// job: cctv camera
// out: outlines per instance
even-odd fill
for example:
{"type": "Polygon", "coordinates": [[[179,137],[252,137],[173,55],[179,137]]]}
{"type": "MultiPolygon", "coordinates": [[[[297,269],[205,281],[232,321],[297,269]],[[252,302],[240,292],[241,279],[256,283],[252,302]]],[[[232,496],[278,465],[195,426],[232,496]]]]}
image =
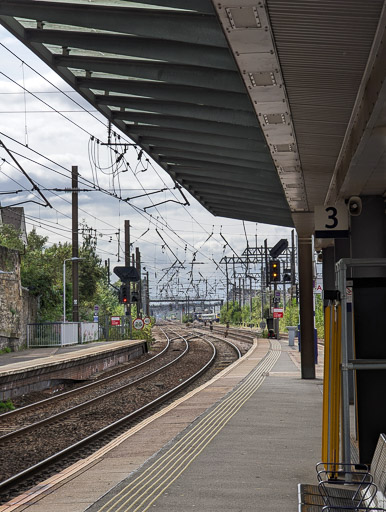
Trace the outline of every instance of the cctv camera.
{"type": "Polygon", "coordinates": [[[360,197],[358,196],[353,196],[348,199],[348,210],[350,215],[353,216],[358,216],[361,214],[362,210],[362,202],[360,197]]]}

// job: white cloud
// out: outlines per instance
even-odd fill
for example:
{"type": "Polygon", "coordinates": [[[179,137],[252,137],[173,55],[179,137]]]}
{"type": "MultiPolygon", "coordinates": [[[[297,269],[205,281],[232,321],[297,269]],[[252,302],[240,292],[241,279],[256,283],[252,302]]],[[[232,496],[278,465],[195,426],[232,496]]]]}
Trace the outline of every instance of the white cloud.
{"type": "MultiPolygon", "coordinates": [[[[0,138],[9,148],[31,178],[37,181],[42,188],[71,188],[71,167],[77,164],[81,176],[90,181],[95,179],[95,163],[89,160],[89,133],[102,141],[107,141],[106,120],[98,113],[93,114],[102,124],[88,113],[79,112],[80,108],[49,84],[48,80],[64,91],[70,91],[70,87],[31,52],[0,27],[0,42],[15,53],[33,68],[29,68],[0,46],[0,70],[17,83],[0,75],[0,138]],[[56,109],[63,112],[63,117],[29,94],[24,94],[22,86],[56,109]],[[27,141],[30,148],[49,158],[52,162],[23,146],[27,141]],[[45,76],[46,80],[34,73],[33,69],[45,76]]],[[[170,202],[148,210],[148,214],[140,214],[130,205],[98,192],[80,192],[79,197],[79,218],[98,231],[97,245],[102,259],[110,258],[112,267],[123,262],[117,262],[118,251],[123,258],[124,236],[124,220],[130,220],[132,241],[150,229],[135,245],[140,247],[143,261],[150,272],[150,280],[154,286],[176,258],[185,261],[185,269],[181,269],[175,277],[187,284],[193,253],[198,250],[196,261],[206,264],[194,266],[194,275],[212,276],[211,280],[224,278],[210,259],[219,261],[224,254],[233,255],[229,247],[224,251],[224,242],[219,231],[240,255],[247,245],[241,221],[213,216],[185,191],[191,205],[185,209],[180,205],[170,202]],[[203,245],[213,228],[214,235],[203,245]],[[156,227],[164,239],[164,243],[157,233],[156,227]],[[165,224],[169,225],[175,233],[166,228],[165,224]],[[118,243],[118,229],[120,234],[120,247],[118,243]]],[[[39,233],[49,236],[49,243],[67,241],[71,227],[71,193],[43,191],[55,209],[44,208],[32,203],[24,205],[29,230],[35,225],[39,233]]],[[[131,171],[119,173],[122,198],[143,194],[141,186],[150,191],[174,186],[170,176],[153,162],[161,179],[147,163],[145,153],[140,164],[135,149],[130,147],[125,156],[133,169],[139,170],[148,167],[147,172],[139,172],[135,177],[131,171]]],[[[13,190],[18,186],[10,178],[17,179],[28,191],[32,187],[21,173],[4,163],[0,170],[1,190],[13,190]],[[9,179],[1,171],[7,172],[9,179]]],[[[290,229],[259,224],[257,228],[257,242],[260,247],[266,237],[271,247],[281,238],[289,236],[290,229]]],[[[131,200],[131,204],[141,208],[170,199],[184,201],[178,190],[173,190],[131,200]]],[[[120,193],[117,176],[113,179],[110,169],[98,169],[97,174],[99,186],[120,193]]],[[[104,168],[112,166],[111,154],[106,147],[93,143],[98,165],[104,168]]],[[[256,229],[255,223],[245,222],[250,244],[254,245],[256,229]]],[[[73,92],[67,94],[88,110],[93,109],[81,96],[73,92]]],[[[22,196],[0,196],[3,204],[17,201],[22,196]]],[[[0,157],[10,161],[9,155],[1,150],[0,157]]],[[[27,191],[22,198],[35,198],[27,191]]],[[[159,291],[164,281],[157,285],[159,291]]],[[[80,188],[89,188],[81,183],[80,188]]]]}

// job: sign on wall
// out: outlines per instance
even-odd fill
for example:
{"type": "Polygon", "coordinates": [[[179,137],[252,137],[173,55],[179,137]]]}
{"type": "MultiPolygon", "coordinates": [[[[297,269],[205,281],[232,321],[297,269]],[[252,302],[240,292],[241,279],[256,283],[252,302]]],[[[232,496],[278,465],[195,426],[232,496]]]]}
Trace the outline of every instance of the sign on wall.
{"type": "Polygon", "coordinates": [[[314,218],[315,222],[315,238],[345,238],[349,236],[348,227],[348,211],[346,205],[343,203],[339,203],[334,205],[329,205],[315,206],[314,218]]]}

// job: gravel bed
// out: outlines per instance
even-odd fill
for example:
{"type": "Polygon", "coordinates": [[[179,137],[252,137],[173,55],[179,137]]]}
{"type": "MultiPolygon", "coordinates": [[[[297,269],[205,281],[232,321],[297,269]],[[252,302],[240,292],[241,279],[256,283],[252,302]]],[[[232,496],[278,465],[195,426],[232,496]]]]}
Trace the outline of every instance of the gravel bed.
{"type": "Polygon", "coordinates": [[[145,360],[147,359],[142,357],[137,359],[129,365],[119,365],[114,372],[109,370],[109,375],[104,374],[103,377],[116,375],[115,379],[106,383],[101,381],[99,386],[97,385],[89,389],[82,386],[74,388],[75,393],[60,399],[60,395],[57,397],[59,401],[48,402],[30,410],[24,412],[20,411],[14,419],[12,415],[0,417],[0,429],[5,433],[42,420],[67,409],[98,397],[110,391],[112,391],[156,370],[177,358],[182,350],[186,347],[182,341],[176,341],[170,350],[153,360],[148,360],[147,364],[135,369],[120,377],[122,371],[142,362],[141,359],[145,360]]]}
{"type": "MultiPolygon", "coordinates": [[[[13,444],[17,445],[20,441],[12,442],[2,451],[5,455],[0,455],[0,467],[5,468],[4,474],[0,476],[1,481],[9,475],[17,473],[24,467],[28,467],[35,461],[41,460],[43,451],[47,448],[53,453],[58,449],[57,440],[64,436],[64,427],[66,427],[66,434],[71,444],[76,441],[80,432],[86,424],[100,423],[107,419],[108,424],[114,414],[128,414],[129,408],[134,408],[144,403],[145,396],[150,396],[158,390],[158,394],[165,394],[167,383],[173,381],[179,383],[184,379],[181,368],[172,369],[174,375],[158,374],[152,383],[146,382],[141,383],[137,386],[135,391],[131,390],[130,395],[125,397],[123,395],[112,404],[111,400],[105,407],[99,406],[83,416],[63,421],[51,430],[42,429],[40,433],[32,435],[30,439],[23,440],[20,452],[13,451],[13,444]],[[34,444],[38,437],[38,444],[34,444]],[[28,459],[28,464],[23,463],[28,459]]],[[[174,396],[133,422],[134,424],[153,414],[157,410],[179,398],[212,378],[236,357],[234,351],[227,345],[218,340],[212,340],[217,350],[216,362],[200,377],[193,383],[174,396]]],[[[94,451],[113,439],[114,435],[121,433],[129,427],[123,427],[120,432],[108,436],[84,447],[78,452],[58,462],[44,472],[44,479],[72,464],[76,461],[89,455],[94,451]]],[[[5,491],[0,498],[0,502],[4,502],[36,485],[43,478],[38,475],[20,483],[11,491],[5,491]]],[[[197,337],[190,341],[190,355],[200,360],[208,349],[208,345],[197,337]]],[[[242,341],[230,339],[240,350],[243,355],[251,346],[251,342],[242,341]]],[[[187,328],[173,327],[173,332],[169,334],[172,339],[178,329],[181,334],[187,337],[192,335],[187,328]]],[[[188,366],[183,357],[181,367],[188,366]]],[[[193,370],[193,361],[188,364],[193,370]]],[[[216,332],[216,336],[221,336],[221,332],[216,332]]],[[[132,364],[137,364],[139,360],[135,360],[132,364]]],[[[169,330],[169,324],[164,328],[169,330]]],[[[153,349],[158,350],[154,344],[153,349]]]]}
{"type": "MultiPolygon", "coordinates": [[[[189,352],[177,363],[151,379],[119,392],[112,397],[100,401],[83,411],[79,411],[67,418],[61,420],[54,424],[45,425],[33,431],[25,433],[22,438],[18,438],[7,444],[6,449],[0,450],[1,481],[23,470],[113,422],[151,401],[182,382],[189,376],[197,372],[210,357],[211,349],[208,344],[201,340],[191,342],[189,352]]],[[[171,342],[179,347],[173,350],[181,351],[181,342],[171,342]]]]}
{"type": "MultiPolygon", "coordinates": [[[[115,366],[94,374],[86,381],[73,382],[63,383],[54,388],[49,388],[43,391],[33,392],[13,398],[12,402],[17,409],[46,399],[63,393],[71,390],[80,389],[92,381],[97,381],[120,372],[150,359],[153,357],[164,348],[166,344],[166,340],[157,339],[152,342],[149,352],[129,361],[126,363],[120,363],[115,366]]],[[[1,415],[4,413],[0,413],[0,423],[1,421],[1,415]]]]}

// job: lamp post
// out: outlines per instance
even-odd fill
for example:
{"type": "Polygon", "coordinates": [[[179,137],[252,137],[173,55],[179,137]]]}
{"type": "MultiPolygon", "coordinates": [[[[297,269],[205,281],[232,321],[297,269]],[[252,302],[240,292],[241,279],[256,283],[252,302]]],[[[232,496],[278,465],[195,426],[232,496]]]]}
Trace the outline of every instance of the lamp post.
{"type": "Polygon", "coordinates": [[[66,322],[66,262],[69,261],[78,261],[84,259],[82,258],[77,257],[73,257],[71,258],[65,259],[63,263],[63,322],[66,322]]]}

